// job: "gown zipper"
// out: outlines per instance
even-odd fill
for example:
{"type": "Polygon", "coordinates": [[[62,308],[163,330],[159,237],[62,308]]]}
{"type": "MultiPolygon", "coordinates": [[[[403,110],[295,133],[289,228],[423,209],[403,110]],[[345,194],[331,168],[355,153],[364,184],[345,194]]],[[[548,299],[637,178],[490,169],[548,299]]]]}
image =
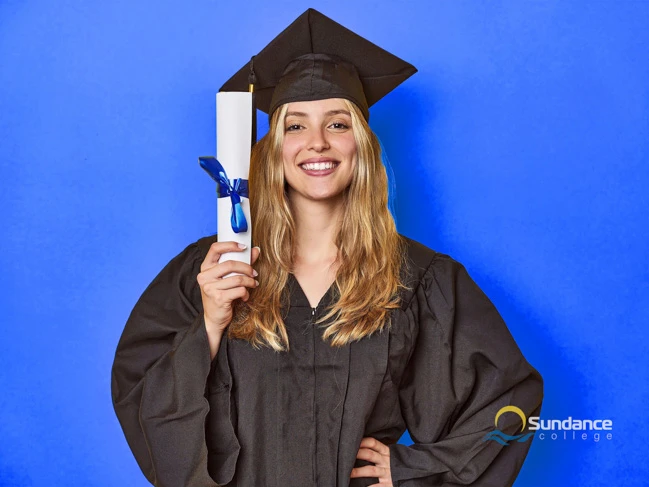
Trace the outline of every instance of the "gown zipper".
{"type": "MultiPolygon", "coordinates": [[[[314,438],[315,444],[314,443],[312,470],[313,481],[313,485],[317,485],[317,429],[316,429],[314,438]]],[[[315,355],[316,337],[316,332],[314,331],[316,319],[315,317],[316,309],[318,307],[312,307],[312,323],[313,327],[311,331],[313,338],[314,353],[315,355]]],[[[312,407],[313,416],[312,417],[313,424],[315,425],[316,421],[316,417],[315,412],[316,408],[315,387],[314,392],[312,407]]],[[[315,381],[315,364],[314,362],[313,370],[314,376],[315,381]]],[[[317,388],[317,383],[313,385],[317,388]]]]}

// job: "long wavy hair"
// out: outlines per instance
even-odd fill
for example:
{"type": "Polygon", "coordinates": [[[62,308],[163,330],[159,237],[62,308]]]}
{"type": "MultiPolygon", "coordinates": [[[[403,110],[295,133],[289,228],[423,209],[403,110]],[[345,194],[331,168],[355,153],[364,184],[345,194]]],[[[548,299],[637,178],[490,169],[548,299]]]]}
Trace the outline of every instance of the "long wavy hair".
{"type": "MultiPolygon", "coordinates": [[[[353,132],[357,148],[357,163],[350,184],[344,194],[344,212],[335,240],[338,251],[336,262],[338,266],[334,288],[336,299],[316,324],[326,327],[322,337],[333,346],[343,346],[391,326],[389,318],[390,310],[400,307],[399,289],[405,287],[400,278],[400,270],[405,258],[405,244],[397,232],[395,224],[388,208],[388,182],[386,172],[381,160],[380,144],[360,111],[354,103],[344,100],[351,115],[353,132]]],[[[228,330],[228,337],[247,340],[253,347],[268,346],[277,351],[289,350],[289,341],[281,309],[289,305],[287,281],[292,270],[295,247],[296,226],[287,194],[282,153],[284,124],[288,103],[276,109],[271,118],[269,131],[252,149],[249,179],[251,214],[253,225],[252,243],[262,251],[255,265],[259,273],[259,286],[251,290],[247,303],[237,299],[234,309],[234,316],[228,330]]]]}

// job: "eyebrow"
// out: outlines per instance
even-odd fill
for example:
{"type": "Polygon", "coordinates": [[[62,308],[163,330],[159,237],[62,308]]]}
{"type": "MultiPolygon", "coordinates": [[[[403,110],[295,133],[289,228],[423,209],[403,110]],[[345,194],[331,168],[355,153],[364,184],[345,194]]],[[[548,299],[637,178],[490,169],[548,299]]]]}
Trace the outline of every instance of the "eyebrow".
{"type": "MultiPolygon", "coordinates": [[[[325,115],[328,116],[342,114],[346,115],[351,116],[349,111],[343,109],[340,109],[336,110],[331,110],[326,112],[325,115]]],[[[304,117],[308,118],[308,114],[303,112],[298,112],[292,111],[294,112],[287,112],[286,117],[292,116],[299,117],[304,117]]]]}

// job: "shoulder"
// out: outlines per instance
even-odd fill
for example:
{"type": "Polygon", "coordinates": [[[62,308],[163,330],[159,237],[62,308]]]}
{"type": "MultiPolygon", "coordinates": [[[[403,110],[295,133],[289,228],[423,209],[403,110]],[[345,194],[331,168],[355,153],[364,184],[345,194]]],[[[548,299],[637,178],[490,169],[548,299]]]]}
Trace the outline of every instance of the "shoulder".
{"type": "Polygon", "coordinates": [[[429,266],[436,257],[438,252],[417,241],[403,235],[399,234],[404,244],[406,256],[406,264],[411,272],[419,273],[429,267],[429,266]]]}
{"type": "Polygon", "coordinates": [[[201,261],[205,258],[210,247],[213,243],[217,242],[217,235],[216,234],[212,235],[206,236],[200,238],[192,244],[197,248],[202,258],[201,261]]]}
{"type": "Polygon", "coordinates": [[[404,263],[410,280],[421,280],[428,274],[434,274],[436,270],[441,271],[445,269],[450,271],[454,269],[459,269],[465,267],[451,256],[447,254],[439,252],[417,241],[403,235],[399,234],[404,244],[405,256],[404,263]]]}
{"type": "Polygon", "coordinates": [[[210,247],[216,240],[216,235],[202,237],[197,240],[186,245],[168,262],[156,279],[165,281],[186,280],[192,284],[195,282],[196,275],[200,272],[200,267],[205,258],[210,247]]]}
{"type": "Polygon", "coordinates": [[[213,243],[217,242],[217,234],[202,237],[186,246],[184,250],[174,258],[183,266],[188,269],[191,269],[190,273],[192,278],[195,278],[200,271],[201,265],[205,259],[210,248],[213,243]]]}
{"type": "Polygon", "coordinates": [[[422,292],[426,295],[434,290],[452,288],[459,274],[466,273],[464,266],[450,255],[439,252],[415,240],[400,234],[404,244],[405,257],[402,272],[402,280],[408,288],[402,295],[404,306],[408,306],[413,297],[422,292]]]}

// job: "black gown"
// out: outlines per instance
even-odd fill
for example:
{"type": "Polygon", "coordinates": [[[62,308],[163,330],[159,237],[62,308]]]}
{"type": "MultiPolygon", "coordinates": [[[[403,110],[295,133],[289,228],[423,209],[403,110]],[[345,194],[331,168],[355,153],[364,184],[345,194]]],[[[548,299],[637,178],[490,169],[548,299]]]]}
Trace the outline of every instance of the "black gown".
{"type": "MultiPolygon", "coordinates": [[[[395,487],[474,485],[496,487],[512,486],[532,441],[502,446],[495,441],[482,441],[486,433],[494,430],[495,415],[502,406],[517,405],[527,417],[540,413],[543,386],[541,376],[524,358],[496,309],[459,262],[407,238],[408,263],[401,272],[411,289],[401,294],[401,308],[393,311],[391,328],[338,349],[322,341],[322,330],[312,324],[335,297],[332,285],[316,308],[312,308],[294,276],[289,276],[290,307],[285,321],[292,349],[279,353],[265,347],[255,351],[246,341],[223,337],[217,356],[212,362],[203,317],[201,296],[196,277],[214,235],[193,243],[168,263],[137,301],[119,341],[112,370],[112,393],[114,408],[132,452],[148,481],[159,487],[212,487],[220,485],[254,487],[367,486],[377,482],[376,478],[349,478],[353,467],[371,464],[356,457],[362,437],[373,437],[389,445],[392,480],[395,487]],[[407,428],[414,443],[411,447],[396,443],[407,428]]],[[[503,424],[510,414],[499,419],[499,430],[515,435],[522,423],[503,424]]]]}

